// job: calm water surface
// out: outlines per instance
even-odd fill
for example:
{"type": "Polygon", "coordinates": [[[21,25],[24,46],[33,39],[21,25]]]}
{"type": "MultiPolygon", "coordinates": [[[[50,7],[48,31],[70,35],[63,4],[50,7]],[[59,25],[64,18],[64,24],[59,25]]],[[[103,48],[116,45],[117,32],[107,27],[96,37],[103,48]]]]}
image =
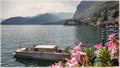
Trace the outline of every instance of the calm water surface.
{"type": "Polygon", "coordinates": [[[67,46],[69,46],[73,47],[77,45],[80,41],[82,42],[87,41],[88,45],[92,47],[94,44],[102,42],[101,41],[101,31],[100,27],[83,26],[72,26],[56,25],[2,25],[1,28],[1,66],[6,67],[12,67],[16,66],[23,67],[28,67],[33,66],[31,67],[40,66],[48,66],[52,63],[55,63],[51,61],[34,60],[26,59],[14,58],[12,53],[18,48],[21,47],[29,47],[36,44],[52,44],[57,45],[60,47],[58,48],[63,48],[67,46]]]}

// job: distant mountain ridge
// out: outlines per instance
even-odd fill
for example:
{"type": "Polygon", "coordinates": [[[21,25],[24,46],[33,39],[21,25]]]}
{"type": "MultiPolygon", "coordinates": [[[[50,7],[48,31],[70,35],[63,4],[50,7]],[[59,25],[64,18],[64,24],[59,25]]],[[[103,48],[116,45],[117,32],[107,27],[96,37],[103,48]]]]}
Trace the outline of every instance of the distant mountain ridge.
{"type": "Polygon", "coordinates": [[[18,25],[27,25],[27,24],[34,24],[35,26],[36,24],[48,24],[49,23],[49,24],[64,24],[60,22],[57,23],[57,21],[59,21],[64,19],[70,18],[70,15],[72,17],[72,13],[55,13],[55,14],[54,13],[45,13],[45,14],[40,14],[40,15],[37,15],[32,17],[21,17],[19,16],[19,17],[13,17],[6,19],[0,23],[4,25],[17,25],[18,24],[18,25]],[[67,14],[65,15],[65,14],[67,14]],[[67,16],[65,17],[65,16],[67,16]],[[64,16],[63,15],[64,15],[64,16]],[[63,17],[62,17],[63,16],[63,17]],[[54,23],[53,22],[54,22],[54,23]]]}
{"type": "Polygon", "coordinates": [[[62,19],[69,19],[73,17],[73,13],[68,12],[70,13],[61,12],[59,13],[51,13],[57,16],[62,19]]]}

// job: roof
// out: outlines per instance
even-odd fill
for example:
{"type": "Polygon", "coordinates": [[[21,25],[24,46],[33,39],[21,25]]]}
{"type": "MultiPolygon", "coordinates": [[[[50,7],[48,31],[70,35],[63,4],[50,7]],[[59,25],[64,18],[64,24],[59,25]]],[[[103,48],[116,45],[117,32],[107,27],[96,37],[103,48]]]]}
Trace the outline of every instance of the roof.
{"type": "Polygon", "coordinates": [[[44,48],[49,49],[53,49],[57,47],[56,45],[38,45],[33,48],[44,48]]]}
{"type": "Polygon", "coordinates": [[[20,48],[15,51],[22,51],[26,49],[27,48],[20,48]]]}

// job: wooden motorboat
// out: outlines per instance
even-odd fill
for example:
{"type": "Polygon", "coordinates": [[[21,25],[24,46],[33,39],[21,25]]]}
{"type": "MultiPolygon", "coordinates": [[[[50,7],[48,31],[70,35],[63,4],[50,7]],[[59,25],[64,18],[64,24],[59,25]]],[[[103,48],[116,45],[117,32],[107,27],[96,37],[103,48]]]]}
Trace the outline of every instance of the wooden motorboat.
{"type": "Polygon", "coordinates": [[[64,58],[70,58],[70,54],[72,54],[67,50],[69,49],[64,50],[60,49],[58,49],[58,46],[54,45],[34,45],[33,47],[27,48],[20,48],[15,51],[14,56],[16,57],[23,58],[36,59],[50,60],[64,60],[64,58]]]}

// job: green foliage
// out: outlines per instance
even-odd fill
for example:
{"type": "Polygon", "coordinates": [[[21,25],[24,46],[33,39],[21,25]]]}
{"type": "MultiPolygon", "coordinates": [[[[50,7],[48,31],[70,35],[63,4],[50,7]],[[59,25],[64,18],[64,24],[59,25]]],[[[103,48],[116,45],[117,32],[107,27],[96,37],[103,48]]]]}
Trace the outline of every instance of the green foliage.
{"type": "Polygon", "coordinates": [[[97,17],[92,17],[91,20],[92,22],[96,22],[97,21],[97,17]]]}
{"type": "Polygon", "coordinates": [[[92,48],[86,48],[86,52],[87,54],[91,54],[92,52],[92,48]]]}
{"type": "Polygon", "coordinates": [[[63,61],[62,63],[63,67],[67,66],[64,64],[67,62],[63,61]]]}
{"type": "Polygon", "coordinates": [[[99,56],[100,62],[100,66],[112,66],[111,58],[110,53],[106,48],[107,47],[103,47],[100,49],[99,56]]]}
{"type": "Polygon", "coordinates": [[[115,10],[113,13],[113,16],[111,17],[116,18],[119,16],[119,10],[115,10]]]}
{"type": "Polygon", "coordinates": [[[87,47],[86,52],[89,56],[88,61],[89,66],[93,66],[95,62],[96,57],[93,53],[93,49],[92,48],[88,48],[87,47]]]}
{"type": "MultiPolygon", "coordinates": [[[[114,39],[109,39],[111,40],[106,43],[110,43],[108,44],[107,45],[111,44],[111,42],[113,42],[115,43],[116,42],[118,46],[117,48],[114,44],[114,46],[114,47],[112,47],[113,49],[115,46],[115,49],[118,50],[118,51],[116,51],[115,50],[115,53],[113,53],[114,51],[110,49],[112,48],[109,48],[109,46],[106,47],[101,45],[102,44],[98,44],[93,47],[97,49],[94,53],[94,49],[89,47],[88,47],[86,43],[84,44],[85,48],[84,50],[83,48],[83,52],[86,52],[84,55],[78,52],[78,53],[73,53],[75,54],[74,57],[73,56],[71,61],[70,59],[69,62],[67,60],[68,63],[66,64],[70,67],[74,67],[85,66],[85,67],[92,66],[105,67],[118,66],[119,64],[118,58],[119,56],[119,50],[118,47],[119,49],[119,40],[114,40],[116,39],[112,40],[114,39]],[[95,62],[96,57],[98,57],[99,61],[100,62],[95,62]],[[118,55],[117,56],[113,54],[115,54],[116,53],[118,53],[118,55]],[[76,60],[78,59],[78,56],[80,56],[79,59],[81,60],[76,60]],[[74,58],[76,61],[73,60],[74,58]],[[82,55],[77,55],[80,54],[82,55]],[[75,62],[77,61],[77,63],[75,62]]],[[[64,62],[63,61],[62,66],[65,67],[66,62],[64,62]]],[[[80,46],[80,51],[81,50],[81,46],[80,46]]],[[[79,49],[78,49],[76,50],[79,51],[79,49]]],[[[78,46],[80,45],[77,46],[77,47],[78,48],[79,48],[78,46]]],[[[74,50],[76,48],[75,46],[74,50]]],[[[114,35],[109,35],[112,36],[114,35]]],[[[112,44],[112,46],[113,46],[113,43],[112,44]]]]}
{"type": "Polygon", "coordinates": [[[114,12],[114,10],[108,10],[108,14],[107,12],[108,16],[112,17],[114,12]]]}

